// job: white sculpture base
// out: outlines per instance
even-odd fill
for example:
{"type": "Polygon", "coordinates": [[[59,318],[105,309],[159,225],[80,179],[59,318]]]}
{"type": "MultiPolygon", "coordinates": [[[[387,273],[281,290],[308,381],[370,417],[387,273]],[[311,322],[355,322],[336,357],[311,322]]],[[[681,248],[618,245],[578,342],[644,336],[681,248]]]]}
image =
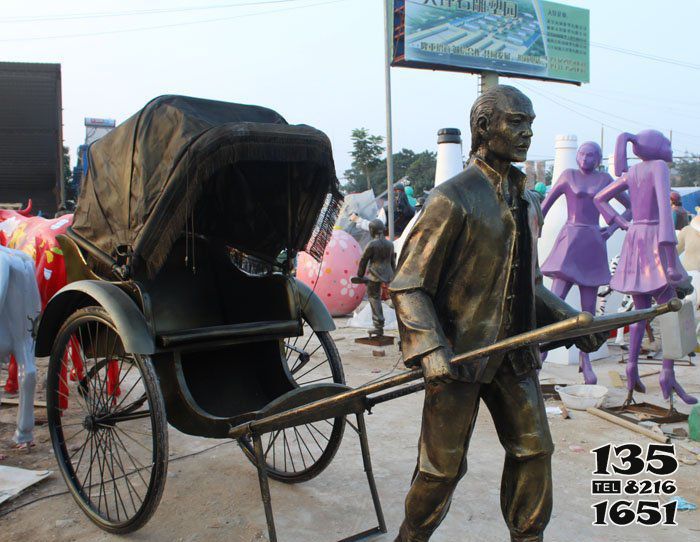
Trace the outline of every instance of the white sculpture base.
{"type": "MultiPolygon", "coordinates": [[[[579,349],[573,346],[569,349],[563,348],[559,348],[549,352],[546,361],[548,363],[563,365],[579,365],[579,349]]],[[[607,344],[605,344],[597,351],[589,354],[590,360],[594,361],[606,358],[610,355],[607,344]]]]}

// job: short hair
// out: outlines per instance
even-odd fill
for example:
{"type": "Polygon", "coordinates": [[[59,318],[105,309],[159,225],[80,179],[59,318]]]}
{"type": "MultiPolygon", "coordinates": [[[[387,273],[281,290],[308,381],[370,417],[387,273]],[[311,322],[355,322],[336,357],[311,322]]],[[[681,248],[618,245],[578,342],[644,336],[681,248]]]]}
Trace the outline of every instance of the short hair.
{"type": "Polygon", "coordinates": [[[523,98],[530,102],[529,98],[518,89],[512,86],[506,85],[497,85],[488,89],[478,96],[471,108],[470,115],[471,145],[471,149],[470,154],[474,154],[482,144],[483,142],[478,130],[478,121],[482,118],[487,118],[490,122],[497,104],[501,100],[506,99],[523,98]]]}

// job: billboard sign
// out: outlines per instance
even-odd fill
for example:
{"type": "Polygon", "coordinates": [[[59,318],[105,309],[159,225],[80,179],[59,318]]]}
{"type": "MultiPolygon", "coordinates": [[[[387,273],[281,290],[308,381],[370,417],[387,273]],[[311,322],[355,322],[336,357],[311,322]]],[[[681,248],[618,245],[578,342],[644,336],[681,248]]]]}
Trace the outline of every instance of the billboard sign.
{"type": "Polygon", "coordinates": [[[389,0],[394,6],[393,66],[476,73],[491,70],[502,75],[568,82],[577,84],[589,82],[589,10],[542,0],[389,0]]]}

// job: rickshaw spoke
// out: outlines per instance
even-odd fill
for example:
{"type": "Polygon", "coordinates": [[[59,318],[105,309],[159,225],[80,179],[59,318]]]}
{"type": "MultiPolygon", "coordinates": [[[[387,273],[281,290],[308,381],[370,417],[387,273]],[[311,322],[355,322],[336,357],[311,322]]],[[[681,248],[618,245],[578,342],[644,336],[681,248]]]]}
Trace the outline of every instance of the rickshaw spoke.
{"type": "Polygon", "coordinates": [[[324,450],[324,449],[309,428],[309,424],[305,424],[305,426],[307,430],[318,447],[321,452],[322,454],[324,450]]]}
{"type": "Polygon", "coordinates": [[[270,437],[267,448],[265,451],[264,455],[267,456],[271,446],[273,446],[277,438],[281,432],[282,431],[278,431],[274,433],[274,437],[273,438],[273,433],[269,433],[270,437]]]}
{"type": "MultiPolygon", "coordinates": [[[[152,437],[152,433],[146,433],[134,430],[135,429],[124,429],[124,428],[120,426],[120,430],[121,430],[126,433],[140,435],[148,437],[152,437]]],[[[115,427],[117,427],[105,424],[99,424],[100,427],[108,428],[115,427]]],[[[120,420],[116,420],[117,422],[120,420]]]]}
{"type": "Polygon", "coordinates": [[[143,465],[129,452],[121,438],[115,430],[114,436],[119,442],[118,446],[121,446],[122,450],[123,450],[134,467],[136,473],[138,473],[141,480],[146,487],[148,487],[148,484],[141,473],[141,470],[147,470],[153,466],[147,467],[143,465]]]}
{"type": "Polygon", "coordinates": [[[324,434],[312,423],[310,424],[309,424],[321,437],[327,441],[329,441],[329,438],[324,434]]]}
{"type": "Polygon", "coordinates": [[[327,377],[323,377],[319,378],[304,382],[303,384],[306,385],[313,383],[320,382],[326,380],[332,380],[333,377],[331,376],[325,376],[327,377]]]}
{"type": "Polygon", "coordinates": [[[307,467],[306,464],[304,457],[301,446],[299,434],[296,427],[293,427],[294,432],[301,458],[302,464],[304,468],[305,471],[307,467]]]}
{"type": "Polygon", "coordinates": [[[85,477],[80,485],[84,488],[88,487],[88,498],[91,499],[91,490],[92,474],[92,470],[94,463],[94,444],[95,434],[91,432],[90,439],[90,459],[85,477]],[[87,483],[89,479],[89,483],[86,487],[86,481],[87,483]]]}
{"type": "MultiPolygon", "coordinates": [[[[286,428],[283,432],[284,443],[285,447],[289,454],[290,462],[293,471],[296,472],[296,469],[293,460],[292,455],[291,448],[289,445],[286,434],[286,428]]],[[[285,470],[286,468],[286,461],[285,463],[285,470]]]]}
{"type": "Polygon", "coordinates": [[[134,499],[132,494],[132,490],[136,495],[141,504],[143,500],[133,484],[129,479],[129,475],[134,473],[133,472],[127,473],[119,451],[119,447],[116,442],[114,432],[112,432],[111,435],[112,439],[115,444],[115,449],[117,461],[119,465],[122,472],[129,495],[131,503],[134,509],[134,513],[138,512],[138,508],[134,502],[134,499]]]}
{"type": "MultiPolygon", "coordinates": [[[[83,338],[82,327],[81,325],[77,330],[78,336],[78,342],[80,346],[83,353],[84,370],[87,371],[87,367],[85,367],[87,359],[85,355],[85,350],[84,346],[85,342],[83,338]]],[[[96,396],[94,384],[91,381],[91,379],[88,379],[86,375],[83,381],[87,382],[87,387],[92,388],[93,392],[91,395],[96,396]]],[[[92,400],[88,406],[89,409],[91,406],[90,414],[94,415],[96,413],[96,409],[93,401],[92,400]]],[[[86,402],[87,405],[87,399],[86,402]]]]}
{"type": "MultiPolygon", "coordinates": [[[[83,410],[88,414],[92,414],[88,404],[85,398],[81,396],[79,392],[76,389],[76,393],[79,399],[76,398],[76,400],[79,405],[83,405],[83,410]]],[[[57,388],[56,393],[60,396],[65,398],[67,402],[71,399],[71,396],[62,392],[57,388]]],[[[68,383],[59,375],[59,380],[64,384],[67,390],[69,389],[68,383]]],[[[59,409],[60,411],[60,407],[56,407],[59,409]]]]}
{"type": "MultiPolygon", "coordinates": [[[[97,382],[96,395],[100,401],[99,405],[101,410],[107,407],[107,403],[102,401],[103,397],[102,395],[103,383],[99,373],[98,360],[98,346],[96,338],[94,338],[91,329],[90,321],[86,325],[90,342],[92,352],[91,358],[93,362],[93,375],[97,382]]],[[[98,331],[96,328],[95,333],[96,337],[98,336],[98,331]]],[[[97,323],[94,324],[97,328],[97,323]]]]}
{"type": "Polygon", "coordinates": [[[126,437],[139,446],[145,450],[150,453],[152,453],[152,450],[150,450],[143,444],[139,442],[134,438],[127,433],[124,429],[120,427],[115,425],[113,428],[122,432],[125,437],[126,437]]]}
{"type": "Polygon", "coordinates": [[[64,444],[66,444],[75,437],[82,432],[87,430],[85,428],[81,428],[81,429],[72,435],[68,439],[64,438],[61,443],[64,444]]]}
{"type": "Polygon", "coordinates": [[[311,340],[314,336],[314,332],[310,333],[308,338],[302,349],[301,347],[301,350],[306,351],[308,345],[311,340]]]}
{"type": "Polygon", "coordinates": [[[108,520],[110,520],[108,503],[105,485],[104,481],[105,477],[104,472],[104,468],[106,460],[106,452],[103,446],[104,436],[104,432],[98,432],[98,446],[102,456],[101,460],[98,452],[98,462],[100,475],[100,479],[98,491],[98,509],[101,509],[102,496],[104,493],[105,507],[105,511],[108,520]]]}
{"type": "MultiPolygon", "coordinates": [[[[79,457],[76,465],[74,469],[73,469],[75,474],[77,475],[78,471],[79,471],[80,465],[84,456],[85,450],[87,449],[87,445],[90,439],[89,434],[88,436],[79,450],[83,449],[82,450],[79,457]]],[[[74,456],[74,454],[71,458],[71,460],[74,456]]]]}
{"type": "MultiPolygon", "coordinates": [[[[315,456],[313,454],[306,443],[305,439],[301,436],[301,431],[298,431],[298,436],[311,458],[312,462],[315,462],[316,460],[315,456]]],[[[295,430],[296,432],[296,427],[295,430]]]]}
{"type": "MultiPolygon", "coordinates": [[[[109,470],[112,477],[112,483],[114,490],[114,494],[115,508],[117,516],[117,520],[120,521],[121,517],[119,511],[119,501],[121,501],[121,496],[118,489],[117,485],[115,472],[114,465],[114,459],[113,454],[111,450],[111,446],[109,446],[110,452],[110,459],[107,465],[108,470],[109,470]]],[[[107,443],[105,447],[107,448],[107,444],[111,442],[111,431],[106,431],[106,441],[107,443]]],[[[123,507],[123,501],[122,503],[122,509],[123,507]]]]}
{"type": "MultiPolygon", "coordinates": [[[[324,360],[319,363],[310,369],[309,369],[301,375],[297,376],[295,374],[295,379],[299,384],[298,380],[302,378],[322,365],[328,361],[324,360]]],[[[306,384],[306,383],[307,382],[303,383],[306,384]]],[[[331,377],[326,377],[329,378],[331,377]]]]}
{"type": "Polygon", "coordinates": [[[119,407],[124,403],[126,399],[134,389],[138,383],[139,384],[141,382],[141,378],[139,376],[139,379],[134,382],[134,383],[129,390],[121,399],[119,403],[115,406],[114,410],[118,410],[119,407]]]}

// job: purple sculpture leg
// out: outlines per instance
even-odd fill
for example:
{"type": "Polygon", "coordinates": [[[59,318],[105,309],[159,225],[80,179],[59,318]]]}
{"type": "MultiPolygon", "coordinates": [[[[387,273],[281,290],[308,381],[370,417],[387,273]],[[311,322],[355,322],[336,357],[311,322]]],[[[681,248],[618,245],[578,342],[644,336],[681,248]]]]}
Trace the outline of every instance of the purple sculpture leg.
{"type": "MultiPolygon", "coordinates": [[[[639,377],[638,363],[638,359],[644,334],[646,330],[646,321],[631,325],[630,328],[630,333],[629,356],[626,368],[628,395],[628,400],[631,400],[633,391],[637,391],[641,393],[646,393],[646,388],[639,377]]],[[[652,297],[649,295],[634,295],[633,300],[635,309],[639,310],[651,307],[652,297]]]]}
{"type": "MultiPolygon", "coordinates": [[[[631,326],[630,337],[629,357],[627,365],[627,385],[629,394],[627,399],[631,399],[631,392],[636,391],[644,393],[646,389],[639,376],[638,367],[638,357],[646,327],[646,323],[642,322],[631,326]]],[[[687,394],[677,381],[675,377],[674,360],[665,358],[662,363],[662,368],[659,380],[664,399],[668,399],[673,391],[687,404],[694,404],[698,402],[697,398],[687,394]]],[[[666,303],[675,296],[675,290],[670,286],[653,295],[654,300],[659,304],[666,303]]],[[[635,309],[644,309],[651,307],[652,295],[633,295],[635,309]]]]}
{"type": "MultiPolygon", "coordinates": [[[[581,304],[582,310],[595,314],[597,287],[588,287],[579,285],[579,289],[581,298],[581,304]]],[[[583,373],[585,384],[597,384],[597,378],[594,372],[591,364],[589,355],[584,352],[579,352],[579,371],[583,373]]],[[[573,283],[560,279],[554,278],[551,290],[553,293],[562,299],[566,298],[572,287],[573,283]]],[[[542,354],[543,362],[546,358],[546,353],[542,354]]]]}
{"type": "MultiPolygon", "coordinates": [[[[564,280],[555,278],[553,281],[552,287],[550,288],[553,293],[562,299],[566,299],[567,296],[573,284],[564,280]]],[[[542,362],[546,361],[548,352],[543,352],[541,355],[542,362]]]]}
{"type": "MultiPolygon", "coordinates": [[[[587,311],[591,314],[595,315],[597,296],[597,287],[579,286],[581,301],[581,307],[583,311],[587,311]]],[[[597,384],[597,378],[591,364],[589,354],[582,351],[579,354],[579,366],[584,378],[584,382],[587,384],[597,384]]]]}
{"type": "MultiPolygon", "coordinates": [[[[676,381],[674,367],[674,360],[664,358],[659,380],[664,399],[669,399],[671,393],[674,392],[687,404],[696,404],[699,400],[695,397],[687,394],[678,382],[676,381]]],[[[675,289],[669,287],[655,297],[657,303],[661,304],[667,302],[675,296],[675,289]]]]}

